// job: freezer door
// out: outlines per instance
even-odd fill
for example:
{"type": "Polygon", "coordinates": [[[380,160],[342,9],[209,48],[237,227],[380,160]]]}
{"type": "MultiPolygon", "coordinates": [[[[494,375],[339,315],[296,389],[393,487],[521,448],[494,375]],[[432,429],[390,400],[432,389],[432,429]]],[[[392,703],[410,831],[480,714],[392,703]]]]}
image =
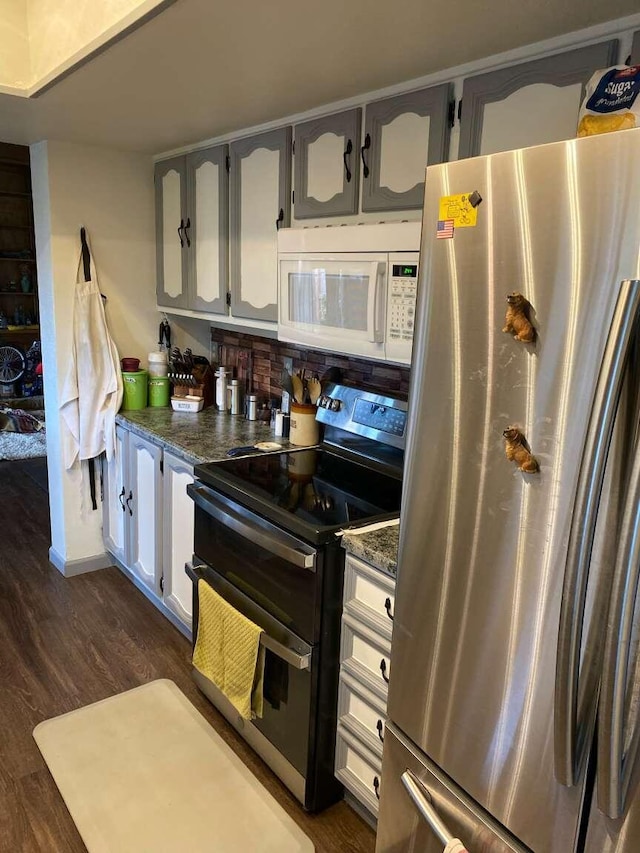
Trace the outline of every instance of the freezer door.
{"type": "Polygon", "coordinates": [[[434,765],[411,744],[392,724],[385,729],[385,737],[380,806],[376,853],[442,853],[446,844],[458,838],[470,853],[526,853],[526,848],[521,845],[461,791],[434,765]]]}
{"type": "MultiPolygon", "coordinates": [[[[567,788],[555,779],[554,712],[560,614],[569,536],[582,455],[597,380],[622,280],[637,278],[640,221],[640,129],[431,167],[427,175],[416,333],[411,384],[388,716],[428,757],[515,836],[534,850],[570,853],[575,847],[584,793],[585,763],[576,768],[576,785],[567,788]],[[506,296],[516,290],[530,302],[535,341],[518,340],[505,327],[506,296]],[[503,430],[518,426],[539,463],[539,471],[528,474],[507,458],[503,430]],[[474,226],[456,197],[476,191],[481,198],[474,226]],[[437,237],[439,219],[456,221],[451,238],[437,237]]],[[[606,478],[578,642],[581,679],[574,695],[588,712],[581,716],[580,742],[588,746],[592,734],[605,612],[615,548],[614,536],[620,475],[614,453],[606,478]]]]}

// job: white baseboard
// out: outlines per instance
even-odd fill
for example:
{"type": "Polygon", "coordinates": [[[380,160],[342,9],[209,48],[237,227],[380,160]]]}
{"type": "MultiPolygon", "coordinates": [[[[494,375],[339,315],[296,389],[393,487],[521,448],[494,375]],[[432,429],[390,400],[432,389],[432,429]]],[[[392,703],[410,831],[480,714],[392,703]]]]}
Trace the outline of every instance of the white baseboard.
{"type": "Polygon", "coordinates": [[[70,577],[99,570],[114,565],[112,557],[106,552],[88,557],[74,560],[66,560],[52,547],[49,548],[49,561],[66,577],[70,577]]]}

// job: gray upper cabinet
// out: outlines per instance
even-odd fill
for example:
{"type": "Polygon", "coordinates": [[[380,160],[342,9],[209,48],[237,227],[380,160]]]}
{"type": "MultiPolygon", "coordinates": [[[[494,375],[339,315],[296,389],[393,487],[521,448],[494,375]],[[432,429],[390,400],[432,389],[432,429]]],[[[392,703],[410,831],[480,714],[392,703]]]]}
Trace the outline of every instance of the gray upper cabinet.
{"type": "Polygon", "coordinates": [[[155,169],[156,214],[157,304],[168,308],[175,307],[223,314],[227,312],[226,296],[228,288],[228,180],[227,163],[228,147],[224,145],[157,163],[155,169]]]}
{"type": "Polygon", "coordinates": [[[189,308],[188,284],[187,221],[187,199],[186,156],[181,156],[155,164],[156,227],[157,299],[159,306],[189,308]]]}
{"type": "Polygon", "coordinates": [[[463,158],[567,139],[576,136],[578,113],[585,86],[594,71],[615,64],[617,54],[618,40],[611,40],[468,78],[464,81],[461,114],[459,157],[463,158]]]}
{"type": "Polygon", "coordinates": [[[187,249],[189,260],[189,307],[196,310],[222,314],[227,314],[229,224],[228,211],[228,173],[227,168],[228,146],[223,145],[191,153],[187,156],[188,218],[191,227],[187,232],[189,239],[187,249]]]}
{"type": "Polygon", "coordinates": [[[231,312],[236,317],[272,321],[277,321],[277,228],[290,225],[291,171],[291,127],[286,127],[230,143],[230,272],[231,312]]]}
{"type": "Polygon", "coordinates": [[[640,30],[634,34],[631,53],[630,60],[631,65],[636,65],[640,64],[640,30]]]}
{"type": "Polygon", "coordinates": [[[361,119],[361,109],[354,109],[301,123],[295,126],[294,189],[294,218],[299,219],[330,216],[357,214],[359,197],[359,150],[361,119]]]}
{"type": "Polygon", "coordinates": [[[367,104],[365,115],[365,136],[361,151],[363,174],[362,211],[367,212],[413,209],[422,208],[426,165],[441,163],[447,159],[450,129],[449,114],[452,94],[450,83],[436,86],[367,104]]]}

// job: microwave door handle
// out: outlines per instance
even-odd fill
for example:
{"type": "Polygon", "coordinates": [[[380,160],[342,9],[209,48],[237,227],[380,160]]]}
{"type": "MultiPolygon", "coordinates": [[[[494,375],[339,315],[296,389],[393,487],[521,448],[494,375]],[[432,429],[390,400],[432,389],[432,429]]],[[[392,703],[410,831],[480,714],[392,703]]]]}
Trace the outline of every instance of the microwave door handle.
{"type": "Polygon", "coordinates": [[[384,284],[384,276],[385,264],[378,262],[371,263],[371,277],[374,283],[372,291],[370,288],[367,310],[368,311],[367,322],[367,327],[369,331],[369,341],[375,343],[383,343],[383,335],[382,322],[378,322],[382,297],[381,291],[384,284]]]}

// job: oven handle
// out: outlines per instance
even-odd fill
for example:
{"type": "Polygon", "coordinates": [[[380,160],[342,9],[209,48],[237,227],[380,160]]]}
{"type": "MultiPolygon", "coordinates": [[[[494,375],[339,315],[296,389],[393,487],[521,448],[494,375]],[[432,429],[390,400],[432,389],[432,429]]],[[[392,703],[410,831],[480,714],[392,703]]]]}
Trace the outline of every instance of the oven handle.
{"type": "Polygon", "coordinates": [[[275,536],[270,535],[246,522],[238,515],[215,499],[208,489],[191,484],[187,485],[187,492],[197,505],[214,518],[248,540],[277,556],[298,567],[315,571],[316,551],[304,552],[293,547],[275,536]]]}
{"type": "MultiPolygon", "coordinates": [[[[260,644],[265,648],[294,668],[300,670],[311,670],[311,652],[300,654],[294,650],[289,648],[282,643],[275,639],[263,629],[260,639],[260,644]]],[[[205,565],[198,565],[194,566],[191,562],[185,565],[185,570],[187,574],[191,579],[196,581],[201,579],[207,582],[206,573],[209,567],[205,565]]]]}
{"type": "Polygon", "coordinates": [[[265,632],[260,635],[260,644],[294,668],[300,670],[311,670],[311,653],[301,655],[288,648],[265,632]]]}

